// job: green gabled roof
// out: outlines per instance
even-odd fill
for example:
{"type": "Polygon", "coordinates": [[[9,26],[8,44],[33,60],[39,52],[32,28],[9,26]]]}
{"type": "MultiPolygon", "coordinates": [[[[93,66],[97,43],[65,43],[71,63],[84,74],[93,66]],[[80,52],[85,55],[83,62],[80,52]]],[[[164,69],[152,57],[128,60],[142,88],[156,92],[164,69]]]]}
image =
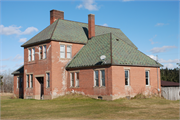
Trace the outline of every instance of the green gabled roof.
{"type": "Polygon", "coordinates": [[[94,37],[90,40],[88,42],[79,52],[66,67],[67,69],[72,68],[84,67],[102,65],[110,65],[108,64],[115,65],[122,65],[141,66],[154,66],[158,67],[163,66],[157,62],[141,52],[135,48],[131,46],[125,42],[115,35],[111,33],[106,33],[108,34],[101,35],[94,37]],[[101,55],[105,55],[106,57],[105,62],[102,62],[100,58],[101,55]]]}
{"type": "MultiPolygon", "coordinates": [[[[73,21],[57,19],[54,23],[50,25],[42,31],[28,41],[21,46],[23,47],[28,46],[37,43],[44,42],[50,40],[62,41],[67,42],[72,42],[77,43],[86,44],[88,40],[88,24],[86,23],[77,22],[73,21]]],[[[96,36],[108,33],[110,33],[110,32],[117,36],[128,44],[137,49],[137,48],[127,37],[120,29],[107,27],[101,26],[96,25],[95,28],[95,34],[96,36]]]]}

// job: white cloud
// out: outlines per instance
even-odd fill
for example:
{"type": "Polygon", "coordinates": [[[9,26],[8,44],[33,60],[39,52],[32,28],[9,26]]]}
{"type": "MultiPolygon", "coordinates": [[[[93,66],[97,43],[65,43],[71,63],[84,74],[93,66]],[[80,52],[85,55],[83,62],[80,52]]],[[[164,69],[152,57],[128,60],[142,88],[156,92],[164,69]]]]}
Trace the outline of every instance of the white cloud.
{"type": "Polygon", "coordinates": [[[104,23],[102,26],[108,27],[108,24],[104,23]]]}
{"type": "Polygon", "coordinates": [[[25,63],[23,62],[19,63],[18,63],[13,67],[19,67],[23,65],[25,63]]]}
{"type": "Polygon", "coordinates": [[[0,73],[2,73],[6,71],[7,70],[1,70],[0,68],[0,73]]]}
{"type": "Polygon", "coordinates": [[[161,26],[168,25],[168,23],[164,24],[166,23],[158,23],[154,26],[161,26]]]}
{"type": "Polygon", "coordinates": [[[22,38],[18,41],[20,42],[24,42],[23,43],[27,41],[27,38],[22,38]]]}
{"type": "Polygon", "coordinates": [[[80,3],[77,7],[79,9],[83,8],[84,6],[84,8],[90,10],[88,11],[98,10],[99,9],[97,5],[97,3],[95,3],[95,0],[81,0],[83,1],[81,5],[80,3]]]}
{"type": "Polygon", "coordinates": [[[23,57],[21,55],[17,54],[13,59],[13,61],[17,61],[23,59],[23,57]]]}
{"type": "Polygon", "coordinates": [[[8,61],[12,58],[10,57],[5,59],[0,60],[1,61],[8,61]]]}
{"type": "Polygon", "coordinates": [[[156,35],[154,36],[152,36],[154,37],[149,40],[151,43],[152,44],[154,44],[158,42],[154,42],[153,39],[154,39],[158,36],[156,35]]]}
{"type": "Polygon", "coordinates": [[[159,59],[159,62],[162,63],[179,63],[180,61],[179,59],[173,59],[175,60],[168,59],[170,60],[159,59]]]}
{"type": "Polygon", "coordinates": [[[26,35],[31,33],[35,31],[36,31],[37,33],[38,29],[34,27],[29,27],[23,32],[19,29],[22,28],[21,26],[17,27],[13,25],[8,27],[4,27],[3,25],[0,25],[0,34],[5,35],[14,35],[12,34],[21,35],[26,35]]]}
{"type": "Polygon", "coordinates": [[[167,68],[166,67],[169,69],[173,69],[177,67],[177,65],[174,65],[170,63],[166,64],[164,64],[163,68],[167,68]]]}
{"type": "Polygon", "coordinates": [[[148,55],[149,57],[155,60],[157,60],[157,56],[152,55],[148,55]]]}
{"type": "Polygon", "coordinates": [[[158,53],[165,52],[171,49],[178,48],[175,46],[165,46],[161,47],[156,47],[150,50],[150,52],[154,53],[158,53]]]}

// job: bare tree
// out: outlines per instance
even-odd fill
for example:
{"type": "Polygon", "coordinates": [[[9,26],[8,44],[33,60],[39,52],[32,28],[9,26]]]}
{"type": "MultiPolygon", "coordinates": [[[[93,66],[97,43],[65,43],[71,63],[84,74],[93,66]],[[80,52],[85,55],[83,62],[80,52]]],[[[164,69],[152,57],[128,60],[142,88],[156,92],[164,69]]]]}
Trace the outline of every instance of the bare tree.
{"type": "Polygon", "coordinates": [[[1,87],[1,92],[11,92],[12,94],[13,90],[13,75],[11,75],[12,71],[13,70],[8,69],[10,70],[7,70],[4,72],[0,74],[3,76],[1,87]]]}

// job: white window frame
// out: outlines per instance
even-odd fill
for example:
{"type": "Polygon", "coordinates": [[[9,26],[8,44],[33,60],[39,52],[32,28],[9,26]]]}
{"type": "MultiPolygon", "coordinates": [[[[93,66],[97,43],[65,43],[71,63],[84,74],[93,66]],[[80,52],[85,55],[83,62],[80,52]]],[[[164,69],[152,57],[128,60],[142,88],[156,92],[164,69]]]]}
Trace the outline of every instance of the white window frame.
{"type": "Polygon", "coordinates": [[[46,45],[43,45],[43,59],[46,59],[47,56],[46,52],[47,54],[46,49],[46,45]]]}
{"type": "Polygon", "coordinates": [[[33,88],[33,74],[28,75],[30,76],[30,88],[33,88]]]}
{"type": "Polygon", "coordinates": [[[145,82],[146,86],[149,86],[150,84],[149,71],[150,70],[146,70],[145,73],[145,82]],[[146,72],[148,72],[148,77],[146,77],[146,72]],[[146,79],[148,79],[148,84],[146,84],[146,79]]]}
{"type": "Polygon", "coordinates": [[[28,49],[28,61],[31,61],[31,49],[28,49]]]}
{"type": "Polygon", "coordinates": [[[79,74],[79,72],[75,72],[75,82],[76,80],[75,84],[76,82],[76,87],[79,87],[79,79],[77,79],[77,74],[79,74]]]}
{"type": "Polygon", "coordinates": [[[21,87],[19,85],[19,83],[20,77],[17,77],[17,88],[21,87]]]}
{"type": "Polygon", "coordinates": [[[65,58],[65,45],[61,44],[60,47],[60,58],[65,58]],[[63,46],[64,47],[62,52],[61,48],[63,46]],[[64,56],[61,55],[64,54],[64,56]]]}
{"type": "Polygon", "coordinates": [[[72,80],[73,80],[73,83],[75,83],[75,82],[74,78],[75,74],[76,73],[72,72],[70,74],[70,87],[74,87],[74,85],[76,84],[72,84],[72,80]],[[72,76],[73,73],[74,76],[72,76]],[[72,79],[72,78],[73,78],[74,79],[72,79]]]}
{"type": "Polygon", "coordinates": [[[126,74],[126,72],[127,71],[128,71],[128,79],[127,80],[128,84],[126,85],[126,75],[125,76],[125,86],[127,86],[131,85],[130,84],[129,72],[130,74],[129,70],[128,70],[125,70],[124,73],[126,74]]]}
{"type": "Polygon", "coordinates": [[[67,58],[71,58],[72,56],[72,46],[71,45],[67,45],[67,58]],[[70,49],[70,51],[68,51],[68,46],[70,49]],[[70,57],[68,57],[68,54],[70,54],[70,57]]]}
{"type": "Polygon", "coordinates": [[[35,48],[32,48],[32,61],[36,60],[35,59],[35,48]]]}
{"type": "Polygon", "coordinates": [[[94,70],[94,87],[99,87],[99,74],[99,70],[94,70]],[[96,71],[98,71],[97,74],[98,72],[98,79],[97,77],[98,81],[97,79],[98,83],[97,85],[96,81],[96,71]]]}
{"type": "Polygon", "coordinates": [[[100,70],[100,86],[101,86],[105,87],[106,83],[105,82],[105,70],[100,70]],[[104,86],[103,84],[102,71],[104,71],[104,86]]]}
{"type": "Polygon", "coordinates": [[[29,75],[26,75],[26,88],[29,88],[29,75]]]}
{"type": "Polygon", "coordinates": [[[46,88],[50,88],[50,73],[48,73],[50,72],[46,73],[46,88]]]}
{"type": "MultiPolygon", "coordinates": [[[[42,57],[44,56],[41,56],[41,52],[43,52],[42,50],[42,46],[39,46],[39,60],[44,59],[42,57]]],[[[42,53],[42,54],[43,54],[44,53],[42,53]]]]}

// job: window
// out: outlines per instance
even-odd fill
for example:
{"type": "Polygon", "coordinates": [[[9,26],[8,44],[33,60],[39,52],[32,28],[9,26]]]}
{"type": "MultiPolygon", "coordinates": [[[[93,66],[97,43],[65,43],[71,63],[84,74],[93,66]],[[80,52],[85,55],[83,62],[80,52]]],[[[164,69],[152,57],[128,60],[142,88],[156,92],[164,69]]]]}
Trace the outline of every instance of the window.
{"type": "Polygon", "coordinates": [[[28,49],[28,53],[29,57],[28,55],[28,61],[31,61],[31,49],[28,49]]]}
{"type": "Polygon", "coordinates": [[[71,73],[71,87],[74,87],[74,73],[71,73]]]}
{"type": "Polygon", "coordinates": [[[22,81],[22,76],[20,77],[19,88],[22,88],[22,84],[23,86],[22,81]]]}
{"type": "Polygon", "coordinates": [[[33,88],[33,75],[31,73],[30,78],[30,88],[33,88]]]}
{"type": "Polygon", "coordinates": [[[149,84],[149,71],[145,71],[145,75],[146,83],[147,87],[149,84]]]}
{"type": "Polygon", "coordinates": [[[76,72],[76,87],[79,87],[79,72],[76,72]]]}
{"type": "Polygon", "coordinates": [[[36,60],[35,59],[35,48],[32,48],[32,61],[36,60]]]}
{"type": "Polygon", "coordinates": [[[46,45],[44,45],[43,48],[43,59],[46,59],[46,45]]]}
{"type": "Polygon", "coordinates": [[[27,82],[26,80],[27,84],[26,82],[26,87],[29,88],[29,75],[27,75],[27,82]]]}
{"type": "Polygon", "coordinates": [[[50,87],[50,73],[46,73],[46,79],[47,83],[46,81],[46,86],[47,88],[50,87]]]}
{"type": "Polygon", "coordinates": [[[101,71],[101,86],[105,86],[105,70],[101,70],[100,73],[101,71]]]}
{"type": "Polygon", "coordinates": [[[21,78],[17,77],[17,88],[19,88],[20,79],[21,78]]]}
{"type": "Polygon", "coordinates": [[[39,59],[42,59],[42,46],[39,46],[39,59]]]}
{"type": "Polygon", "coordinates": [[[99,77],[98,70],[94,71],[94,86],[96,86],[94,87],[99,86],[99,77]]]}
{"type": "Polygon", "coordinates": [[[67,58],[71,58],[71,46],[67,46],[67,58]]]}
{"type": "Polygon", "coordinates": [[[127,85],[128,87],[129,83],[129,70],[125,70],[125,85],[127,85]]]}
{"type": "Polygon", "coordinates": [[[60,58],[65,58],[65,45],[60,45],[60,58]]]}

